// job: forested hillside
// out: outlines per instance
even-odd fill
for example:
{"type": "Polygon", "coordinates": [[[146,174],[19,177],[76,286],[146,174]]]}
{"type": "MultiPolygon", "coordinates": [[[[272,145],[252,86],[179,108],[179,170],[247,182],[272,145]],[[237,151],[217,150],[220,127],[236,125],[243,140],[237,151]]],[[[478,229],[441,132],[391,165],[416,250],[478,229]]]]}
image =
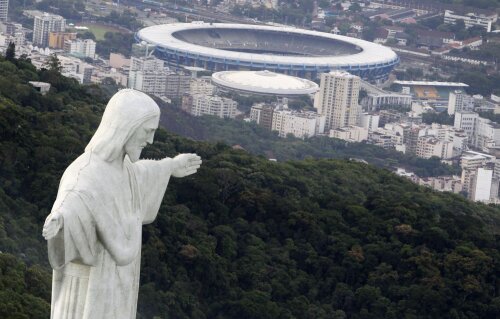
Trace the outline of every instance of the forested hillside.
{"type": "MultiPolygon", "coordinates": [[[[205,162],[197,174],[181,180],[172,179],[156,221],[144,228],[141,283],[138,318],[288,318],[495,318],[500,311],[500,299],[498,290],[500,269],[499,234],[500,208],[472,203],[458,196],[439,193],[415,185],[387,171],[370,165],[332,159],[274,162],[225,145],[195,142],[158,130],[155,144],[144,150],[144,157],[160,158],[182,152],[197,152],[205,162]]],[[[81,153],[96,127],[107,98],[98,87],[83,87],[53,71],[35,71],[26,60],[0,61],[0,260],[0,318],[49,318],[50,275],[41,228],[54,200],[59,180],[64,168],[81,153]],[[50,81],[54,86],[54,91],[45,96],[39,95],[27,84],[28,80],[50,81]]]]}

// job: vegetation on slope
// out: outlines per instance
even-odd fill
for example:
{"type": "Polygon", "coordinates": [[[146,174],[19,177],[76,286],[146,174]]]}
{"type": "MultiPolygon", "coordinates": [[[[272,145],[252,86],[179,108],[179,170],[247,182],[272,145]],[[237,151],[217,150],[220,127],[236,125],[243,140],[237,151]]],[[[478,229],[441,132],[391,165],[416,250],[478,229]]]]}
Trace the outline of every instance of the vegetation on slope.
{"type": "MultiPolygon", "coordinates": [[[[182,179],[172,179],[156,221],[144,228],[139,318],[411,318],[494,318],[500,311],[497,276],[500,271],[498,237],[499,208],[471,203],[455,195],[438,193],[415,185],[388,172],[369,165],[340,160],[307,160],[276,163],[224,145],[188,141],[159,129],[155,143],[144,150],[146,157],[172,156],[179,152],[197,152],[205,161],[198,174],[182,179]]],[[[0,60],[0,212],[0,318],[49,318],[50,272],[46,260],[45,244],[40,234],[43,221],[54,201],[59,179],[65,167],[81,153],[96,126],[106,98],[98,88],[80,86],[52,71],[34,71],[26,61],[15,61],[18,65],[0,60]],[[47,96],[38,95],[25,81],[34,79],[50,81],[56,89],[47,96]]]]}

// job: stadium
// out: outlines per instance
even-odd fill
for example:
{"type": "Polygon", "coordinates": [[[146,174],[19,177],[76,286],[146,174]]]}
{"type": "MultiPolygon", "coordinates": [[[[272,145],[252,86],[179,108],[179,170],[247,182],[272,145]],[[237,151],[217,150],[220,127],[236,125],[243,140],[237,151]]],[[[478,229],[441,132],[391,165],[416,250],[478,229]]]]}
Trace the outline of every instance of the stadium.
{"type": "Polygon", "coordinates": [[[399,61],[398,56],[389,48],[363,40],[332,34],[290,27],[236,24],[223,24],[194,22],[192,23],[177,23],[147,27],[136,33],[136,40],[155,46],[155,55],[174,67],[189,66],[201,67],[213,71],[236,70],[266,70],[314,79],[321,73],[336,69],[347,71],[366,79],[384,79],[399,61]]]}

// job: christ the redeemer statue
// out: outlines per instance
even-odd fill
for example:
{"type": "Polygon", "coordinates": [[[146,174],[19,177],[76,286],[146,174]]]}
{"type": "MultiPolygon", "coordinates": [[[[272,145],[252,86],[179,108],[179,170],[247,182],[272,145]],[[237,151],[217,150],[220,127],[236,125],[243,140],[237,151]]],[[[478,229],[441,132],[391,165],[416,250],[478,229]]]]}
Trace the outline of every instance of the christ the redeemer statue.
{"type": "Polygon", "coordinates": [[[136,317],[140,267],[142,225],[153,222],[156,216],[166,189],[170,176],[183,177],[195,173],[201,164],[201,158],[195,154],[184,154],[160,160],[139,160],[142,149],[148,144],[153,142],[154,133],[158,126],[160,113],[157,104],[145,94],[135,90],[125,89],[115,94],[108,103],[97,131],[83,153],[66,170],[60,182],[57,198],[43,228],[43,235],[48,242],[49,261],[53,269],[51,319],[131,319],[136,317]]]}

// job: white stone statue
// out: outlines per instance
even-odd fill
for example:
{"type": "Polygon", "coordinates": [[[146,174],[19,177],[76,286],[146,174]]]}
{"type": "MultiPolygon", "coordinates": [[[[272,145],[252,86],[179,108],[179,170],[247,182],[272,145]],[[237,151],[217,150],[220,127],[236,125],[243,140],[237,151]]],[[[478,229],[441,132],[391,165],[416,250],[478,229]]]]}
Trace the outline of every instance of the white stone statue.
{"type": "Polygon", "coordinates": [[[60,182],[57,198],[43,228],[43,235],[48,242],[48,254],[53,271],[51,319],[127,319],[136,317],[139,282],[142,225],[154,222],[170,177],[183,177],[195,173],[201,164],[201,158],[195,154],[184,154],[160,160],[139,160],[142,149],[153,140],[154,132],[158,126],[160,112],[156,103],[145,94],[135,90],[125,89],[115,94],[109,101],[98,129],[83,153],[66,170],[60,182]]]}

